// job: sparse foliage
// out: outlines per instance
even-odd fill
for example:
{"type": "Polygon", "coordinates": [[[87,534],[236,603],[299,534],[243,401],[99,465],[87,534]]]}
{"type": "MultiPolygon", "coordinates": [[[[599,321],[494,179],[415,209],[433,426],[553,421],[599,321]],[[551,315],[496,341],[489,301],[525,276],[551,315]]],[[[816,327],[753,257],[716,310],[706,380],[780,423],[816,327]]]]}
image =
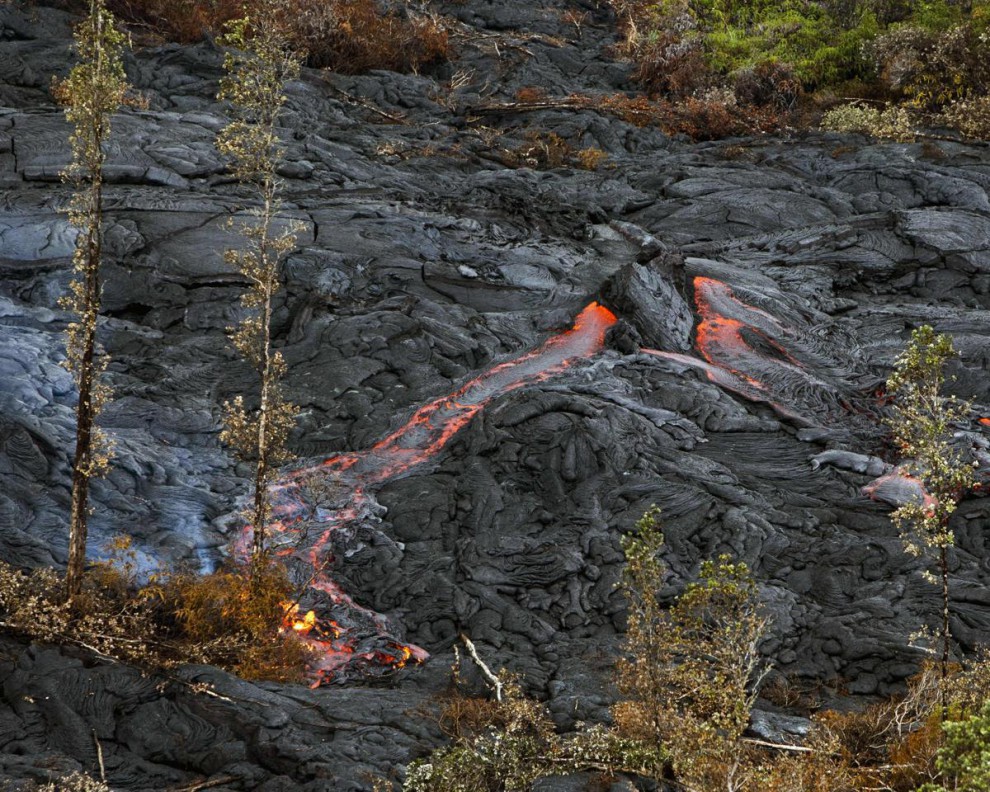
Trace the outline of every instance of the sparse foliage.
{"type": "Polygon", "coordinates": [[[955,542],[948,522],[961,496],[973,486],[974,469],[952,445],[953,424],[969,415],[969,405],[943,393],[946,363],[957,355],[949,335],[938,334],[928,325],[915,329],[906,350],[896,359],[894,371],[887,383],[887,391],[894,400],[890,416],[886,421],[898,449],[905,458],[904,469],[922,484],[924,496],[905,503],[892,513],[891,518],[900,531],[908,552],[914,555],[930,554],[935,557],[941,577],[942,615],[940,630],[942,676],[947,674],[951,639],[949,619],[949,590],[947,550],[955,542]]]}
{"type": "Polygon", "coordinates": [[[702,564],[699,581],[689,585],[670,610],[662,609],[656,594],[663,582],[664,567],[658,555],[663,541],[659,510],[654,507],[637,523],[637,532],[623,541],[627,560],[622,583],[629,600],[629,620],[623,656],[617,664],[617,685],[626,698],[613,709],[618,734],[669,748],[675,773],[686,788],[697,790],[743,790],[754,769],[741,742],[762,675],[762,662],[757,647],[768,625],[760,612],[757,588],[746,566],[725,556],[702,564]]]}
{"type": "Polygon", "coordinates": [[[990,140],[990,97],[983,95],[969,99],[952,102],[945,108],[941,118],[945,124],[958,130],[964,135],[971,138],[983,140],[990,140]]]}
{"type": "Polygon", "coordinates": [[[80,772],[73,772],[37,788],[37,792],[112,792],[111,788],[105,783],[80,772]]]}
{"type": "Polygon", "coordinates": [[[663,748],[619,735],[613,730],[597,726],[563,737],[556,733],[548,711],[544,705],[524,693],[517,679],[503,672],[499,677],[501,700],[492,700],[466,696],[458,689],[459,676],[455,665],[453,688],[443,699],[437,722],[453,741],[451,745],[435,751],[430,757],[411,763],[403,788],[404,792],[528,792],[537,778],[556,774],[595,770],[611,775],[621,772],[634,773],[645,777],[660,778],[669,760],[663,748]]]}
{"type": "Polygon", "coordinates": [[[294,424],[297,408],[285,399],[282,382],[286,368],[282,354],[272,348],[271,331],[274,295],[279,288],[280,262],[295,245],[300,226],[294,222],[279,223],[281,181],[276,173],[284,153],[276,125],[285,100],[285,83],[298,74],[299,60],[289,46],[289,33],[275,0],[261,0],[256,6],[256,16],[235,21],[222,42],[231,49],[225,57],[226,77],[222,80],[219,98],[230,103],[234,120],[218,134],[217,149],[228,158],[233,175],[252,191],[256,205],[251,211],[252,219],[240,225],[247,244],[243,249],[227,250],[225,260],[238,268],[251,284],[240,300],[246,316],[231,332],[232,343],[258,375],[259,407],[250,410],[240,395],[225,405],[225,428],[221,437],[241,458],[255,462],[252,518],[255,560],[261,559],[265,551],[265,531],[271,507],[267,489],[278,466],[291,458],[285,443],[294,424]]]}
{"type": "Polygon", "coordinates": [[[124,38],[102,0],[91,0],[89,14],[75,30],[75,44],[79,61],[65,80],[55,83],[54,92],[65,107],[65,115],[74,128],[70,138],[72,160],[62,177],[77,188],[69,209],[70,222],[79,230],[73,260],[76,277],[61,305],[76,316],[68,327],[65,365],[75,379],[79,394],[76,412],[76,447],[74,451],[66,593],[70,600],[81,591],[88,529],[90,479],[106,472],[112,447],[95,422],[111,391],[101,377],[108,363],[106,356],[97,353],[96,337],[101,295],[100,271],[103,231],[103,173],[112,115],[123,103],[128,86],[123,65],[124,38]]]}
{"type": "Polygon", "coordinates": [[[311,652],[285,625],[292,587],[284,566],[271,561],[261,570],[251,567],[222,570],[204,577],[185,573],[157,574],[141,587],[127,559],[135,557],[126,538],[120,538],[111,550],[111,560],[95,564],[84,575],[80,591],[70,604],[58,597],[64,582],[54,570],[43,568],[25,572],[0,562],[0,626],[36,640],[72,644],[111,659],[133,663],[150,670],[163,670],[182,662],[209,663],[235,672],[245,678],[296,682],[301,679],[311,652]]]}
{"type": "Polygon", "coordinates": [[[405,792],[528,792],[534,780],[548,773],[548,758],[559,754],[559,741],[546,707],[524,694],[516,681],[503,677],[503,696],[501,702],[491,702],[483,730],[475,736],[457,741],[449,747],[438,750],[426,760],[414,762],[409,768],[404,786],[405,792]]]}
{"type": "Polygon", "coordinates": [[[883,109],[851,103],[833,108],[825,113],[821,121],[822,129],[838,132],[866,134],[876,138],[904,142],[913,141],[916,135],[910,113],[906,108],[894,105],[887,105],[883,109]]]}

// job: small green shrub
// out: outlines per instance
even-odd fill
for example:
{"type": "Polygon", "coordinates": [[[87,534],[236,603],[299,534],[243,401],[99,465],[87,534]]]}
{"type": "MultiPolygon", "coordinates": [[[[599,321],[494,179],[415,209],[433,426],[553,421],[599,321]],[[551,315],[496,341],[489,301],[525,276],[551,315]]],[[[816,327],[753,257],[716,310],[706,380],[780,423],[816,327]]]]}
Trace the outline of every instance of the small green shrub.
{"type": "Polygon", "coordinates": [[[945,742],[938,752],[936,764],[941,777],[941,783],[924,785],[918,792],[986,792],[990,787],[990,700],[979,711],[962,720],[943,724],[945,742]]]}
{"type": "Polygon", "coordinates": [[[689,584],[670,610],[662,608],[655,594],[663,585],[664,567],[658,555],[663,542],[659,510],[654,507],[637,523],[637,532],[623,540],[626,560],[622,586],[629,600],[629,617],[623,655],[616,664],[617,685],[626,698],[614,706],[613,714],[618,734],[644,744],[668,747],[675,773],[687,788],[699,790],[744,789],[755,775],[755,762],[741,741],[763,672],[758,646],[768,624],[760,612],[757,587],[747,567],[724,556],[702,563],[699,581],[689,584]]]}

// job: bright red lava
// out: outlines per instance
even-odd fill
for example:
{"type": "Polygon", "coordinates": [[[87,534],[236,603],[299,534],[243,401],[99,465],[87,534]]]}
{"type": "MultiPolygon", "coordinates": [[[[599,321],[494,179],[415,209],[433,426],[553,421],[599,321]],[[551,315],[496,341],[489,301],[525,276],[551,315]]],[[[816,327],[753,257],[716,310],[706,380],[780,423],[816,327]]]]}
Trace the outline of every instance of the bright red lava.
{"type": "Polygon", "coordinates": [[[701,359],[688,355],[643,348],[645,353],[676,361],[704,371],[710,381],[749,400],[768,403],[779,414],[801,424],[808,424],[807,419],[772,398],[769,387],[752,373],[769,367],[787,370],[790,375],[808,379],[800,364],[772,336],[782,332],[779,322],[771,314],[740,301],[728,285],[712,278],[699,276],[694,279],[695,304],[700,320],[697,326],[695,344],[701,359]],[[776,354],[772,357],[753,347],[746,339],[746,333],[758,339],[776,354]]]}
{"type": "MultiPolygon", "coordinates": [[[[617,319],[611,311],[593,302],[580,313],[571,329],[549,339],[540,347],[513,360],[496,365],[453,392],[418,409],[404,425],[365,451],[337,455],[317,464],[288,472],[271,488],[278,520],[269,526],[270,543],[277,554],[303,563],[310,580],[301,600],[318,603],[301,616],[298,604],[288,609],[283,629],[313,647],[315,659],[311,666],[314,687],[331,680],[343,670],[354,666],[400,668],[410,661],[421,662],[428,655],[420,648],[389,637],[397,631],[386,617],[354,602],[329,576],[328,569],[335,559],[329,549],[333,533],[358,524],[361,520],[372,520],[375,503],[369,490],[432,459],[490,400],[522,387],[547,379],[567,369],[573,362],[593,356],[603,349],[605,334],[617,319]]],[[[251,546],[251,526],[247,526],[237,546],[241,553],[251,546]]]]}

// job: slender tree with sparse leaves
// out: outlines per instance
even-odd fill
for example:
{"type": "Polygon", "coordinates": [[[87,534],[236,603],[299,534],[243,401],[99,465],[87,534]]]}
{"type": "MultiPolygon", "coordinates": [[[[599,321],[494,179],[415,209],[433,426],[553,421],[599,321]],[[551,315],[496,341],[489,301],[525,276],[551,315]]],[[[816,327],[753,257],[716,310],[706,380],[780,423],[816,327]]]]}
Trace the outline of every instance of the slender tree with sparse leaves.
{"type": "Polygon", "coordinates": [[[79,393],[77,409],[76,442],[73,463],[68,566],[66,577],[66,596],[70,600],[80,592],[86,554],[90,479],[105,472],[111,456],[111,446],[95,422],[111,391],[101,377],[109,360],[95,349],[101,295],[100,266],[102,255],[103,215],[103,173],[112,115],[123,103],[128,86],[123,64],[125,38],[101,0],[91,0],[88,17],[75,29],[75,44],[79,61],[64,80],[55,82],[54,92],[65,107],[65,115],[74,128],[70,138],[72,160],[62,177],[77,188],[69,209],[70,221],[78,230],[73,261],[76,277],[71,286],[71,293],[59,303],[76,316],[68,328],[65,366],[73,374],[79,393]]]}
{"type": "Polygon", "coordinates": [[[274,297],[279,287],[280,263],[295,246],[300,224],[280,218],[282,183],[276,172],[285,152],[276,126],[285,100],[285,84],[299,73],[300,57],[291,50],[283,10],[274,0],[262,0],[252,5],[253,15],[233,22],[221,42],[228,47],[219,98],[229,103],[233,120],[219,133],[216,146],[241,184],[250,189],[255,202],[248,221],[238,224],[247,244],[241,249],[226,250],[225,261],[236,266],[251,284],[240,300],[246,317],[230,331],[233,344],[256,372],[259,390],[257,409],[249,409],[241,395],[225,405],[225,428],[220,437],[244,459],[254,461],[254,493],[251,519],[254,533],[252,558],[258,564],[266,557],[266,528],[272,510],[268,489],[277,468],[291,458],[286,442],[298,410],[285,398],[282,382],[287,368],[281,353],[272,348],[271,329],[274,297]]]}
{"type": "MultiPolygon", "coordinates": [[[[952,444],[953,424],[967,417],[971,406],[953,396],[943,396],[946,363],[957,355],[949,335],[935,333],[932,327],[925,325],[913,331],[909,344],[895,362],[895,369],[887,384],[887,392],[893,399],[891,414],[886,421],[896,445],[905,458],[904,470],[923,485],[923,495],[904,504],[892,513],[891,518],[900,531],[908,552],[917,556],[930,553],[938,566],[941,580],[942,616],[939,634],[941,645],[941,673],[943,680],[947,677],[951,638],[947,550],[954,544],[954,536],[949,526],[949,520],[963,494],[974,485],[974,470],[952,444]]],[[[933,583],[938,582],[935,576],[925,573],[933,583]]]]}
{"type": "Polygon", "coordinates": [[[699,581],[689,584],[670,609],[663,608],[656,594],[663,587],[665,567],[659,555],[664,540],[660,528],[660,510],[654,506],[637,522],[637,532],[622,541],[627,563],[620,584],[630,604],[623,654],[615,666],[618,687],[625,697],[612,709],[619,735],[669,750],[675,773],[684,789],[705,792],[720,790],[731,792],[752,788],[756,766],[742,739],[762,679],[767,670],[757,648],[769,624],[761,612],[758,590],[747,565],[724,556],[702,562],[699,581]]]}

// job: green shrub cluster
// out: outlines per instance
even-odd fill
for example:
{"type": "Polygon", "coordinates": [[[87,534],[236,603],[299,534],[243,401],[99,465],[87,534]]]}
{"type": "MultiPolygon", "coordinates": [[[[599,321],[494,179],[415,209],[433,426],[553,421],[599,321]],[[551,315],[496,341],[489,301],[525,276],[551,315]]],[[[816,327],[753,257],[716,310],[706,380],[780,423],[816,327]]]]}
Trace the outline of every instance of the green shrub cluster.
{"type": "MultiPolygon", "coordinates": [[[[986,109],[981,101],[990,87],[990,1],[922,0],[916,3],[899,0],[797,0],[742,2],[738,0],[610,0],[625,36],[616,49],[635,64],[634,76],[649,93],[669,98],[697,97],[715,87],[732,89],[739,104],[792,109],[801,93],[822,92],[886,99],[928,113],[947,111],[938,119],[971,136],[986,136],[986,109]]],[[[866,118],[859,128],[879,127],[886,131],[879,136],[903,139],[901,120],[866,118]]]]}

